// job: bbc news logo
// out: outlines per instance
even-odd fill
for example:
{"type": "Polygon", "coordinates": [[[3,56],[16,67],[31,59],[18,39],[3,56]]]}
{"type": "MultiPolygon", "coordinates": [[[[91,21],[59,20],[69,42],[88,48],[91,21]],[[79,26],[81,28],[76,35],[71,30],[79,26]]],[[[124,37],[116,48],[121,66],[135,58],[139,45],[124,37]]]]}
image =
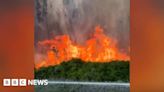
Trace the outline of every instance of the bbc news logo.
{"type": "Polygon", "coordinates": [[[40,86],[44,85],[46,86],[47,84],[48,86],[48,80],[40,80],[34,79],[34,80],[20,79],[3,79],[3,86],[9,87],[10,86],[14,86],[12,87],[17,86],[23,86],[21,87],[26,86],[31,86],[42,85],[40,86]]]}

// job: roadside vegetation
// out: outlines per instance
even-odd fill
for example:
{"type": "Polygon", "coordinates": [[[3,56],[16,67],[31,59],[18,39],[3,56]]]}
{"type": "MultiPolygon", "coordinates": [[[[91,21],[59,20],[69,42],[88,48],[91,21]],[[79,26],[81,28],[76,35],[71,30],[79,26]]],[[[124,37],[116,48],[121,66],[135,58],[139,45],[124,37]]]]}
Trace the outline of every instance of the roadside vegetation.
{"type": "Polygon", "coordinates": [[[72,60],[65,62],[64,62],[59,65],[55,66],[43,67],[39,69],[35,69],[35,78],[38,79],[46,79],[59,80],[66,81],[64,80],[71,81],[84,81],[109,82],[129,82],[129,61],[115,61],[103,63],[97,63],[89,62],[85,62],[80,59],[72,59],[72,60]]]}

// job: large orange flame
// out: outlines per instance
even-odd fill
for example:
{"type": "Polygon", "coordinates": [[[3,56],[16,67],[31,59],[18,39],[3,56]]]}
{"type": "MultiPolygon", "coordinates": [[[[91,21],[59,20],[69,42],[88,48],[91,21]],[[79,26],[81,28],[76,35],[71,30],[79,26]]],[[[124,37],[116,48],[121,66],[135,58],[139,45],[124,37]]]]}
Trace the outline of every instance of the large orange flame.
{"type": "Polygon", "coordinates": [[[46,50],[44,52],[46,53],[45,58],[42,58],[36,66],[36,68],[38,68],[44,66],[57,65],[63,62],[65,62],[70,60],[73,58],[79,58],[86,62],[109,62],[113,60],[129,60],[129,56],[124,53],[121,53],[118,49],[116,45],[116,42],[111,38],[107,36],[103,33],[103,29],[99,26],[96,26],[95,31],[93,35],[90,39],[85,42],[85,45],[82,46],[73,42],[68,35],[57,36],[52,40],[47,40],[40,42],[39,41],[39,46],[46,50]]]}

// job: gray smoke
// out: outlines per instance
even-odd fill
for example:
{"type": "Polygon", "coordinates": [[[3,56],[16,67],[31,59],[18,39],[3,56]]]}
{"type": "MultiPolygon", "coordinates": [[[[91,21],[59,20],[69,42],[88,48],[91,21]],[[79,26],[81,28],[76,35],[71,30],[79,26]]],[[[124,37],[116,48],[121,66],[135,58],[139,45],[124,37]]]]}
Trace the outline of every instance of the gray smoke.
{"type": "Polygon", "coordinates": [[[96,25],[100,25],[104,30],[104,33],[108,36],[118,41],[118,47],[122,50],[128,53],[129,45],[129,19],[130,13],[129,15],[130,7],[130,0],[36,0],[36,22],[35,41],[36,43],[41,40],[46,39],[50,39],[57,35],[59,35],[68,34],[74,42],[78,43],[79,44],[83,44],[90,37],[93,32],[96,25]]]}

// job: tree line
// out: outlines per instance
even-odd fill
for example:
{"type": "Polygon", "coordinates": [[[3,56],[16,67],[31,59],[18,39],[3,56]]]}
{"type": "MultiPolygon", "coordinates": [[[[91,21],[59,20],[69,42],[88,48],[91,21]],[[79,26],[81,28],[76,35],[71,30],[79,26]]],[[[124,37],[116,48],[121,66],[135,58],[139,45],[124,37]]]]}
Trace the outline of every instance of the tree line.
{"type": "Polygon", "coordinates": [[[102,63],[96,62],[85,62],[80,59],[72,59],[72,60],[65,62],[64,62],[59,65],[55,66],[43,67],[39,69],[35,69],[35,78],[38,79],[46,79],[59,80],[66,81],[64,80],[71,81],[88,81],[105,82],[129,82],[129,61],[115,61],[102,63]]]}

